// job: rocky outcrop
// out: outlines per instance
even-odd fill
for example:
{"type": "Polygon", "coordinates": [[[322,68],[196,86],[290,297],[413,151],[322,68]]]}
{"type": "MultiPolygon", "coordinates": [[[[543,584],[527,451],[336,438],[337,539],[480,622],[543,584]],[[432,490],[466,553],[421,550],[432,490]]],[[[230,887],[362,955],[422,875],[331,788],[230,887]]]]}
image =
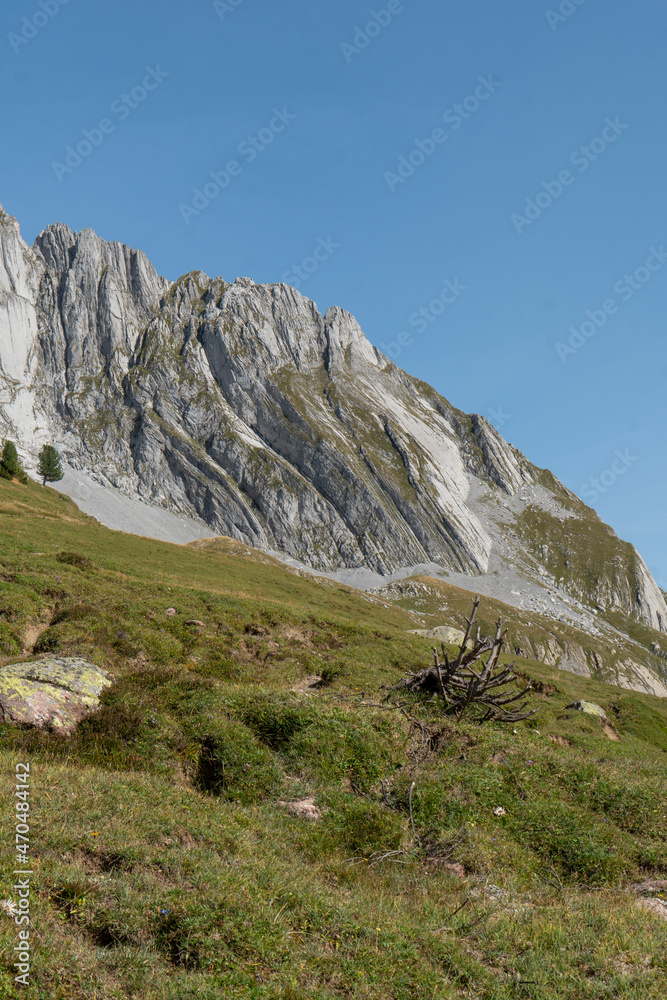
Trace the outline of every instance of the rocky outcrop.
{"type": "Polygon", "coordinates": [[[408,634],[418,635],[427,638],[439,640],[441,642],[448,643],[454,645],[461,646],[465,638],[465,634],[462,630],[449,626],[443,625],[439,625],[429,629],[419,629],[409,630],[408,634]]]}
{"type": "MultiPolygon", "coordinates": [[[[27,248],[10,216],[0,220],[0,432],[14,437],[29,458],[45,440],[55,441],[67,465],[137,498],[202,520],[215,532],[252,546],[278,551],[321,571],[363,567],[385,576],[408,566],[434,564],[469,576],[488,572],[495,543],[484,505],[470,503],[471,495],[486,487],[486,510],[505,507],[521,487],[535,483],[541,474],[482,417],[463,415],[433,389],[399,369],[370,344],[352,316],[337,306],[321,316],[313,302],[285,284],[256,285],[247,277],[230,282],[195,271],[172,283],[159,276],[142,252],[102,240],[89,229],[76,234],[62,224],[50,226],[27,248]]],[[[667,605],[641,561],[630,547],[599,587],[619,596],[625,612],[654,625],[667,627],[667,605]]],[[[577,500],[557,483],[549,493],[572,509],[577,500]]],[[[595,516],[582,503],[572,517],[595,516]]]]}
{"type": "Polygon", "coordinates": [[[83,659],[74,657],[47,657],[31,662],[14,664],[0,669],[0,721],[46,729],[65,735],[70,735],[80,720],[99,709],[101,692],[111,684],[106,671],[83,659]]]}

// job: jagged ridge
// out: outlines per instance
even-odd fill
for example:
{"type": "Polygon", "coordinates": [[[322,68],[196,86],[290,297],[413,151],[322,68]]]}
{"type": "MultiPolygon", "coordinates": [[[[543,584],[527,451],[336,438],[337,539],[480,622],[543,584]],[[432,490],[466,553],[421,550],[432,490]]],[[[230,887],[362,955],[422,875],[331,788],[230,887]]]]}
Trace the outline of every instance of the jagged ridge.
{"type": "MultiPolygon", "coordinates": [[[[285,284],[256,285],[246,277],[231,283],[195,271],[172,283],[160,277],[144,255],[118,243],[106,243],[89,229],[77,234],[64,225],[49,226],[28,249],[10,216],[0,219],[0,422],[30,454],[45,440],[55,440],[68,464],[142,499],[202,518],[215,531],[258,547],[277,550],[322,570],[365,566],[384,576],[406,566],[435,563],[457,573],[487,573],[496,552],[494,506],[544,477],[482,417],[464,415],[430,387],[403,372],[370,344],[351,315],[336,306],[321,316],[313,302],[285,284]],[[482,484],[487,488],[487,505],[471,502],[482,484]]],[[[579,578],[560,582],[581,598],[617,602],[619,609],[659,629],[667,620],[665,601],[636,552],[609,532],[610,572],[590,574],[590,593],[582,594],[579,578]]],[[[525,573],[555,578],[553,547],[570,545],[565,524],[543,560],[529,537],[516,538],[517,553],[525,573]]],[[[579,521],[601,524],[591,510],[554,480],[549,493],[579,521]]]]}

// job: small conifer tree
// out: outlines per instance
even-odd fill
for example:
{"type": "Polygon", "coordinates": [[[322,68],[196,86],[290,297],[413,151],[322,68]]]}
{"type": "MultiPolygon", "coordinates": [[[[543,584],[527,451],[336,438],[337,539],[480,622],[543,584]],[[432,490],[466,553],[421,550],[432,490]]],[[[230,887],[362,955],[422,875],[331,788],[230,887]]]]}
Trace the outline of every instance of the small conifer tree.
{"type": "Polygon", "coordinates": [[[59,454],[52,445],[44,445],[39,455],[38,472],[42,479],[42,485],[45,486],[47,482],[56,482],[63,478],[63,473],[59,454]]]}
{"type": "Polygon", "coordinates": [[[5,471],[12,477],[16,476],[20,469],[17,451],[15,444],[11,441],[7,440],[4,445],[2,456],[2,465],[5,471]]]}
{"type": "Polygon", "coordinates": [[[16,446],[12,441],[6,440],[0,460],[0,477],[7,480],[18,479],[21,484],[27,484],[28,478],[19,461],[16,446]]]}

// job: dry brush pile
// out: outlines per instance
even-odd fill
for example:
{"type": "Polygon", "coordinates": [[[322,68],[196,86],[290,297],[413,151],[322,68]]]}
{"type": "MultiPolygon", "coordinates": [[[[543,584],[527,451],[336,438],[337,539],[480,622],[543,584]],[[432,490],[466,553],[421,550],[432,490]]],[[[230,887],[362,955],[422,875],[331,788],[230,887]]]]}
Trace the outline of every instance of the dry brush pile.
{"type": "Polygon", "coordinates": [[[526,698],[531,689],[530,681],[522,688],[516,689],[518,678],[513,669],[514,663],[504,666],[499,663],[506,635],[502,627],[502,620],[498,619],[495,637],[481,637],[479,627],[470,647],[476,615],[480,604],[479,598],[475,598],[463,641],[455,658],[450,660],[443,642],[441,660],[437,648],[433,647],[434,665],[404,679],[392,689],[432,695],[436,700],[440,700],[445,713],[454,716],[459,720],[466,714],[481,722],[492,720],[505,723],[513,723],[530,717],[538,710],[529,708],[526,698]]]}

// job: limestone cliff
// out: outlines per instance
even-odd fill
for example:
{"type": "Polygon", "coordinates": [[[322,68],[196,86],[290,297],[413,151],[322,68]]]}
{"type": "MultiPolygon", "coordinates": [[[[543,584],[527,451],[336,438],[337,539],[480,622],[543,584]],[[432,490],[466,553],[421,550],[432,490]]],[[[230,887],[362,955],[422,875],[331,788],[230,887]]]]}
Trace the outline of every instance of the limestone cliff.
{"type": "MultiPolygon", "coordinates": [[[[230,283],[195,271],[172,283],[159,276],[144,254],[117,243],[107,243],[90,230],[75,233],[60,223],[44,230],[30,249],[20,237],[14,219],[0,217],[0,433],[14,438],[28,457],[46,440],[55,442],[68,465],[145,501],[201,518],[214,531],[258,547],[276,550],[320,570],[364,567],[386,576],[405,566],[436,564],[455,573],[487,574],[499,549],[497,511],[520,491],[543,483],[543,476],[482,417],[464,415],[431,388],[402,371],[371,345],[352,316],[336,306],[321,316],[313,302],[285,284],[256,285],[246,277],[230,283]],[[482,487],[487,503],[477,502],[482,487]]],[[[657,628],[667,627],[667,607],[649,572],[631,547],[611,541],[610,573],[583,595],[577,580],[575,596],[598,600],[601,593],[615,594],[624,611],[657,628]]],[[[555,481],[541,490],[556,504],[569,505],[560,543],[567,545],[568,519],[600,523],[593,512],[555,481]]],[[[551,573],[547,559],[541,567],[535,540],[519,535],[514,547],[523,572],[535,578],[551,573]]]]}

